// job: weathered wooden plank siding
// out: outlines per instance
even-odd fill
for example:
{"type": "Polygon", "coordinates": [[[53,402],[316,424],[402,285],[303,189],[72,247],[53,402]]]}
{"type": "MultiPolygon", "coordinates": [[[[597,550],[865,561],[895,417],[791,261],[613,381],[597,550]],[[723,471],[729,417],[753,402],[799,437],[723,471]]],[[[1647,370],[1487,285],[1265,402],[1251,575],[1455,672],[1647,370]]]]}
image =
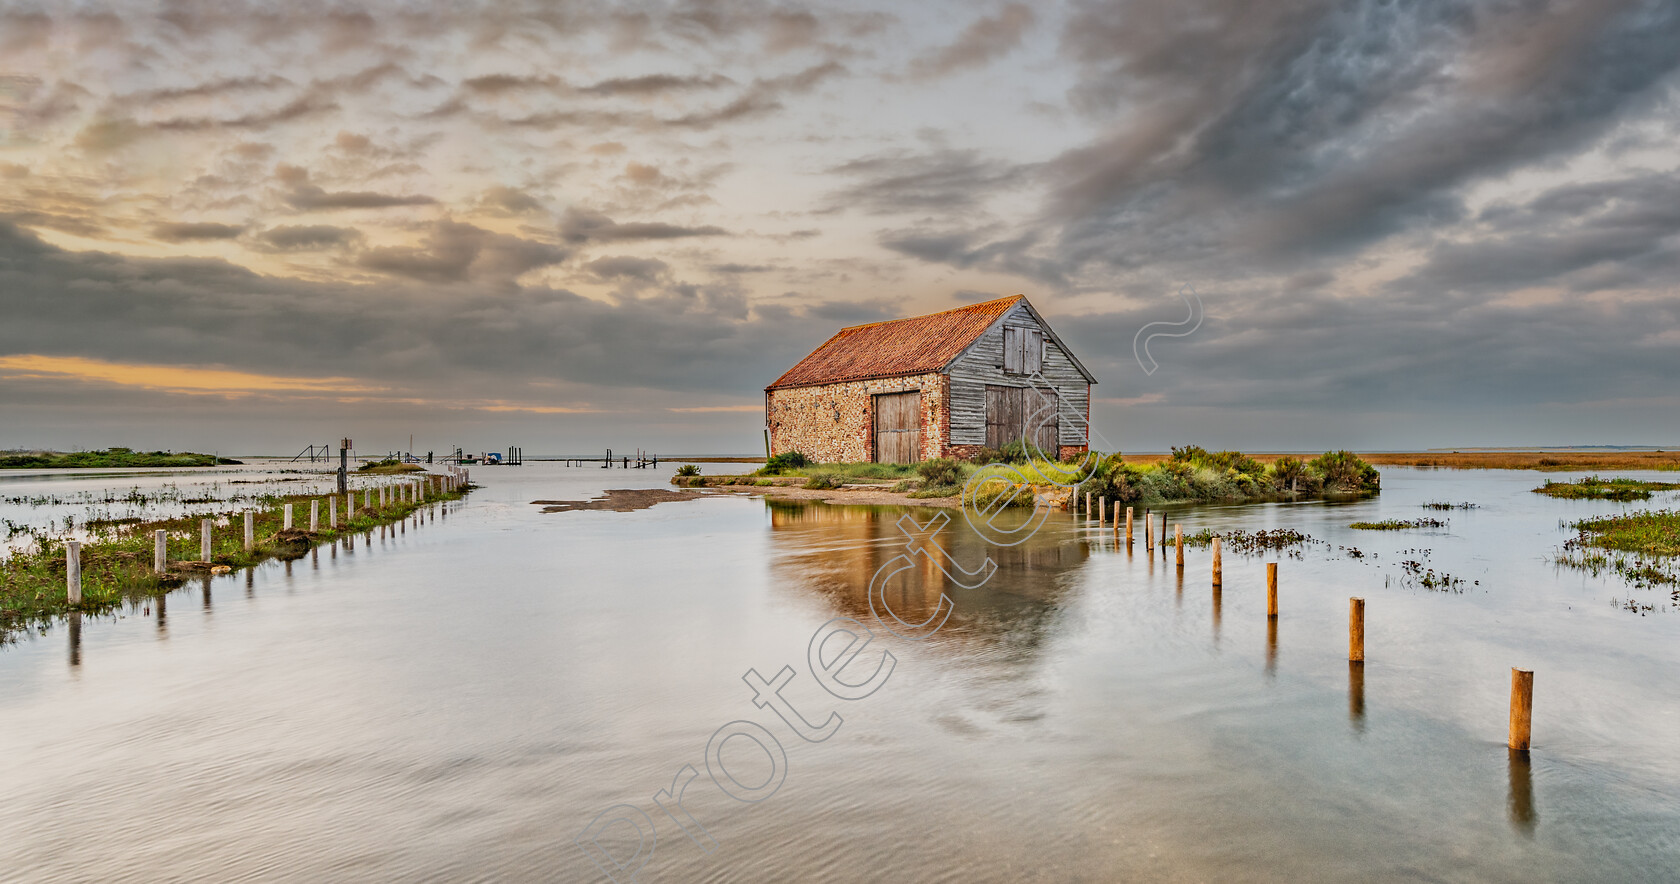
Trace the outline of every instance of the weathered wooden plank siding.
{"type": "MultiPolygon", "coordinates": [[[[949,445],[984,445],[986,441],[986,385],[1028,386],[1027,379],[1020,375],[1006,374],[1004,370],[1004,328],[1041,329],[1027,308],[1018,305],[997,325],[987,331],[951,366],[949,400],[950,414],[949,445]]],[[[1058,390],[1065,403],[1058,421],[1059,444],[1066,446],[1086,445],[1085,416],[1089,414],[1089,388],[1085,378],[1055,341],[1046,334],[1041,376],[1058,390]]]]}

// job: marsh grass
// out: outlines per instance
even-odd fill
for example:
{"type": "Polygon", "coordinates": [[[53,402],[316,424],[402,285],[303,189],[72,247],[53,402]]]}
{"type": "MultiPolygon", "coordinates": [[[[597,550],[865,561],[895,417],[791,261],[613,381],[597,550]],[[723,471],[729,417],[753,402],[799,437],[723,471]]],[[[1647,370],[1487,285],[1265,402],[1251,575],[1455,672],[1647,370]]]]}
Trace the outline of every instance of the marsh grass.
{"type": "Polygon", "coordinates": [[[1439,519],[1421,518],[1413,520],[1402,520],[1392,519],[1373,522],[1355,522],[1349,526],[1354,529],[1367,530],[1400,530],[1426,528],[1448,528],[1448,521],[1439,519]]]}
{"type": "Polygon", "coordinates": [[[168,593],[193,574],[207,572],[211,566],[246,569],[269,559],[298,559],[320,544],[402,521],[432,502],[461,499],[473,486],[452,492],[429,493],[422,503],[394,502],[340,513],[340,528],[312,532],[299,529],[283,530],[283,505],[294,504],[294,525],[307,525],[310,500],[323,500],[321,521],[325,521],[325,495],[268,496],[253,511],[255,544],[250,552],[243,546],[243,507],[192,513],[157,519],[121,519],[83,525],[87,533],[81,552],[83,600],[78,606],[68,603],[65,539],[35,532],[35,544],[0,559],[0,644],[14,640],[17,632],[27,629],[45,629],[53,620],[74,611],[89,614],[109,613],[127,604],[168,593]],[[166,530],[169,567],[163,574],[153,571],[153,531],[166,530]],[[198,563],[201,519],[213,519],[212,555],[209,563],[198,563]]]}
{"type": "Polygon", "coordinates": [[[1559,482],[1549,481],[1532,491],[1551,497],[1562,499],[1592,499],[1618,501],[1649,500],[1653,492],[1660,491],[1680,490],[1680,483],[1651,482],[1627,478],[1612,478],[1606,479],[1593,475],[1571,482],[1559,482]]]}
{"type": "Polygon", "coordinates": [[[0,454],[0,469],[132,468],[199,467],[242,463],[236,460],[198,453],[136,452],[127,448],[116,447],[105,450],[67,453],[42,451],[0,454]]]}

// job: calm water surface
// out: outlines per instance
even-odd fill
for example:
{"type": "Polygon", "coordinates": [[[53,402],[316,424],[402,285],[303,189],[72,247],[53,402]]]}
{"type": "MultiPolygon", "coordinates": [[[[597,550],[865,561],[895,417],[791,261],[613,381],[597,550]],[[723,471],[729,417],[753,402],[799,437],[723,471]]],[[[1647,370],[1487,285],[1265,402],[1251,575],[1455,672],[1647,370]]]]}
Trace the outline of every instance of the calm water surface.
{"type": "MultiPolygon", "coordinates": [[[[1185,570],[1120,543],[1064,512],[1019,548],[994,548],[956,519],[940,540],[968,568],[991,556],[999,573],[979,590],[942,587],[956,605],[947,627],[921,644],[881,633],[862,659],[888,649],[897,661],[886,686],[862,701],[836,701],[812,681],[805,659],[812,631],[838,615],[870,621],[865,590],[872,572],[904,549],[895,525],[903,509],[777,504],[741,497],[670,503],[635,512],[540,513],[533,498],[581,499],[609,487],[665,487],[669,473],[534,466],[477,469],[481,492],[398,534],[188,586],[146,609],[54,629],[0,651],[0,878],[9,881],[607,881],[572,840],[603,809],[626,802],[647,812],[659,839],[638,881],[1674,881],[1680,852],[1680,612],[1628,613],[1622,584],[1553,568],[1546,556],[1570,535],[1558,522],[1627,506],[1534,496],[1537,473],[1384,470],[1384,494],[1362,503],[1205,507],[1173,514],[1188,530],[1293,527],[1325,542],[1280,559],[1282,618],[1268,627],[1263,560],[1226,553],[1224,590],[1211,593],[1207,550],[1191,550],[1185,570]],[[762,723],[786,749],[785,781],[770,799],[751,805],[728,798],[705,775],[707,739],[736,719],[762,723]],[[836,711],[844,721],[827,742],[802,742],[741,680],[749,668],[771,678],[786,664],[799,672],[782,693],[812,723],[836,711]],[[1504,748],[1510,667],[1536,670],[1534,752],[1526,765],[1504,748]],[[707,856],[652,801],[687,764],[700,770],[683,803],[719,845],[707,856]],[[1431,517],[1423,500],[1475,501],[1440,531],[1352,532],[1353,520],[1431,517]],[[1367,665],[1346,663],[1347,598],[1367,598],[1367,665]],[[1433,592],[1403,580],[1405,558],[1464,579],[1463,593],[1433,592]]],[[[922,567],[894,586],[894,605],[922,611],[942,586],[922,567]]],[[[764,780],[769,765],[734,739],[723,756],[742,781],[764,780]]],[[[77,478],[59,486],[127,489],[129,480],[77,478]]],[[[628,856],[629,826],[617,825],[600,839],[628,856]]]]}

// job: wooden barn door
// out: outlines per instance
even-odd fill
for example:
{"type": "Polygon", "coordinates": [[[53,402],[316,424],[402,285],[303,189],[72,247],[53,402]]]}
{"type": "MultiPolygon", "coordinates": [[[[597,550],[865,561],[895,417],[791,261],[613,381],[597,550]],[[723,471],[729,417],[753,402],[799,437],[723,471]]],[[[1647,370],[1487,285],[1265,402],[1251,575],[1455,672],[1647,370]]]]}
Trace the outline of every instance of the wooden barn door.
{"type": "Polygon", "coordinates": [[[920,391],[910,391],[901,393],[875,395],[875,461],[885,463],[914,463],[920,461],[920,391]]]}
{"type": "Polygon", "coordinates": [[[1030,442],[1042,454],[1054,458],[1059,455],[1057,410],[1054,399],[1045,393],[1020,387],[987,385],[985,389],[986,433],[986,446],[993,448],[1001,448],[1011,442],[1030,442]]]}

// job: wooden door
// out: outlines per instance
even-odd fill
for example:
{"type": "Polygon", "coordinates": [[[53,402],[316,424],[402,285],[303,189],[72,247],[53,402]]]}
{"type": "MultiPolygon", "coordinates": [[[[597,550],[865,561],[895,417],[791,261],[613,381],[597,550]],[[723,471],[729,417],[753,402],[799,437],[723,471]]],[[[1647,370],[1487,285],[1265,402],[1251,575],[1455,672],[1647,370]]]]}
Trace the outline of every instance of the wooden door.
{"type": "Polygon", "coordinates": [[[987,385],[985,389],[986,431],[986,446],[993,448],[1001,448],[1011,442],[1031,443],[1045,456],[1056,458],[1059,452],[1058,439],[1057,400],[1049,391],[1040,391],[1019,387],[987,385]]]}
{"type": "Polygon", "coordinates": [[[920,391],[910,391],[901,393],[875,395],[875,461],[885,463],[914,463],[920,461],[920,391]]]}
{"type": "Polygon", "coordinates": [[[987,385],[985,389],[986,445],[991,448],[1000,449],[1009,443],[1020,439],[1022,424],[1020,411],[1022,403],[1021,388],[995,385],[987,385]]]}

